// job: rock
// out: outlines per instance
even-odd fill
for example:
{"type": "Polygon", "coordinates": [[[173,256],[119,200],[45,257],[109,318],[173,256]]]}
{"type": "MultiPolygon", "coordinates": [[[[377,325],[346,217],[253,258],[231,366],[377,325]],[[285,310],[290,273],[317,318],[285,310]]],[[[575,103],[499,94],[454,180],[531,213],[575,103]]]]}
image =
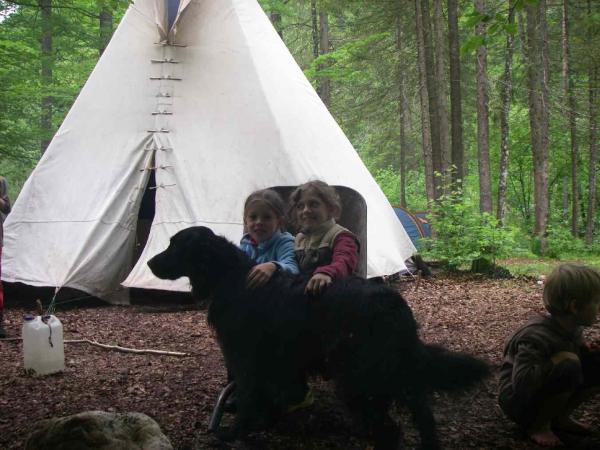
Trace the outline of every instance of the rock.
{"type": "Polygon", "coordinates": [[[25,445],[25,450],[160,450],[172,450],[173,448],[169,440],[162,432],[158,424],[151,418],[145,414],[133,412],[120,414],[101,411],[87,411],[73,415],[59,418],[43,420],[34,424],[33,429],[25,445]]]}

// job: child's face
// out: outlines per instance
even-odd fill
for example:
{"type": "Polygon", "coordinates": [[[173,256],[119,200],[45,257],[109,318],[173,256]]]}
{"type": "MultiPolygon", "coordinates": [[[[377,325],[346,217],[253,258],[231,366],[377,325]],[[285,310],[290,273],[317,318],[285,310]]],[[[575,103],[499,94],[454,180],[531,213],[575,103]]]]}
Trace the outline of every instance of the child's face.
{"type": "Polygon", "coordinates": [[[304,233],[311,233],[320,225],[329,220],[333,217],[333,210],[325,204],[321,198],[313,192],[309,190],[302,193],[299,200],[296,205],[296,211],[297,221],[304,233]]]}
{"type": "Polygon", "coordinates": [[[258,243],[265,241],[271,238],[275,232],[279,230],[281,226],[281,220],[271,208],[263,202],[258,201],[250,204],[247,208],[244,223],[251,238],[258,243]]]}
{"type": "Polygon", "coordinates": [[[574,308],[573,312],[575,316],[578,325],[585,326],[591,326],[596,322],[598,314],[600,307],[600,296],[598,296],[590,302],[578,308],[574,308]]]}

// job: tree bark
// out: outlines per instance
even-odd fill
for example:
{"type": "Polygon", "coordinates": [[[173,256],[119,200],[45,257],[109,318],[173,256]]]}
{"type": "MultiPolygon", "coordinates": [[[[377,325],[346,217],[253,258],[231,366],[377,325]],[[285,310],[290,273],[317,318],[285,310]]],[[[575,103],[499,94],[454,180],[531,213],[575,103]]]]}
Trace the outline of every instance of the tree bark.
{"type": "Polygon", "coordinates": [[[272,11],[270,14],[270,20],[281,39],[283,39],[282,21],[282,17],[280,13],[272,11]]]}
{"type": "Polygon", "coordinates": [[[313,53],[313,57],[316,59],[319,55],[319,42],[318,19],[318,15],[317,11],[316,0],[311,0],[311,27],[312,33],[311,33],[313,48],[312,46],[313,53]]]}
{"type": "Polygon", "coordinates": [[[577,174],[578,154],[578,149],[576,123],[576,105],[573,93],[573,84],[570,63],[569,26],[568,0],[563,0],[562,9],[562,56],[563,61],[562,68],[564,97],[567,104],[567,118],[570,132],[571,156],[571,196],[572,200],[571,207],[571,232],[574,237],[578,235],[578,178],[577,174]]]}
{"type": "MultiPolygon", "coordinates": [[[[591,246],[593,242],[596,199],[597,181],[596,174],[598,169],[597,165],[598,157],[597,145],[598,141],[597,110],[598,95],[596,94],[598,87],[598,67],[592,62],[590,62],[588,77],[589,139],[588,201],[587,210],[587,219],[585,237],[586,245],[591,246]]],[[[592,13],[591,0],[587,0],[588,17],[591,17],[592,13]]],[[[591,45],[591,31],[589,41],[591,45]]]]}
{"type": "Polygon", "coordinates": [[[413,147],[408,136],[411,130],[410,111],[410,105],[407,93],[406,73],[407,69],[404,54],[405,45],[404,44],[405,34],[402,25],[400,15],[396,19],[397,50],[399,55],[398,74],[398,82],[399,90],[398,103],[399,115],[400,137],[399,161],[400,171],[399,201],[401,206],[406,208],[407,204],[406,197],[406,156],[413,153],[413,147]]]}
{"type": "Polygon", "coordinates": [[[446,69],[446,37],[444,32],[442,4],[442,0],[434,0],[434,25],[435,47],[435,76],[437,83],[437,87],[439,107],[438,113],[439,119],[441,161],[442,185],[443,189],[448,188],[449,176],[449,171],[452,163],[451,159],[448,112],[448,95],[446,69]]]}
{"type": "Polygon", "coordinates": [[[53,50],[52,0],[38,0],[38,4],[41,10],[41,38],[40,42],[41,48],[41,89],[42,93],[41,102],[40,127],[41,128],[40,151],[43,155],[50,142],[53,133],[52,124],[53,106],[54,100],[51,94],[53,82],[53,65],[54,61],[53,50]]]}
{"type": "MultiPolygon", "coordinates": [[[[322,55],[329,53],[330,47],[330,43],[328,21],[328,13],[321,11],[319,14],[319,22],[320,26],[319,35],[319,53],[322,55]]],[[[319,86],[318,91],[321,98],[325,105],[329,107],[331,103],[331,82],[329,77],[325,76],[319,76],[319,86]]],[[[326,67],[322,63],[318,69],[322,70],[326,67]]]]}
{"type": "Polygon", "coordinates": [[[106,48],[111,38],[113,31],[113,17],[112,10],[102,2],[101,7],[99,14],[99,44],[98,48],[99,52],[99,56],[101,56],[106,48]]]}
{"type": "Polygon", "coordinates": [[[448,14],[448,31],[450,82],[451,118],[451,160],[454,167],[452,173],[453,187],[461,189],[464,175],[464,151],[463,134],[462,111],[461,78],[460,55],[459,48],[458,15],[457,0],[447,0],[448,14]]]}
{"type": "MultiPolygon", "coordinates": [[[[486,45],[482,45],[477,48],[476,63],[477,105],[477,139],[479,178],[480,196],[480,212],[492,214],[491,182],[490,177],[489,139],[488,87],[487,72],[487,49],[486,45]]],[[[485,14],[485,5],[484,0],[475,0],[474,5],[477,12],[481,14],[485,14]]],[[[481,22],[476,25],[476,34],[481,37],[485,37],[486,33],[486,27],[485,23],[481,22]]]]}
{"type": "Polygon", "coordinates": [[[562,197],[561,195],[562,215],[562,219],[567,222],[569,215],[569,179],[567,175],[563,175],[561,179],[561,189],[562,197]]]}
{"type": "Polygon", "coordinates": [[[429,110],[429,115],[431,135],[431,148],[433,169],[434,199],[437,200],[442,194],[442,185],[440,176],[436,176],[436,173],[440,174],[442,173],[440,137],[440,131],[439,98],[437,86],[437,81],[435,77],[435,65],[432,38],[432,34],[431,19],[429,5],[429,0],[421,0],[421,19],[423,46],[425,61],[425,68],[429,110]]]}
{"type": "Polygon", "coordinates": [[[434,176],[432,154],[432,144],[429,97],[426,70],[425,49],[423,29],[423,19],[420,0],[415,0],[415,21],[417,41],[417,51],[420,87],[421,120],[422,130],[422,143],[425,173],[425,182],[427,199],[429,204],[436,199],[435,193],[434,176]]]}
{"type": "MultiPolygon", "coordinates": [[[[509,117],[512,94],[512,62],[514,50],[514,37],[511,33],[507,33],[505,52],[505,59],[504,72],[502,78],[502,82],[501,115],[500,119],[501,123],[501,134],[500,157],[498,186],[497,207],[497,217],[500,226],[504,227],[506,218],[506,198],[510,152],[509,145],[509,137],[510,133],[509,122],[509,117]]],[[[509,8],[508,21],[509,25],[514,25],[514,7],[513,0],[509,0],[509,8]]]]}
{"type": "Polygon", "coordinates": [[[548,199],[548,134],[549,128],[548,105],[548,51],[546,21],[546,0],[541,0],[536,4],[528,3],[526,6],[527,30],[529,97],[529,110],[533,158],[534,196],[535,205],[534,214],[534,235],[539,238],[541,255],[545,254],[545,237],[549,204],[548,199]]]}

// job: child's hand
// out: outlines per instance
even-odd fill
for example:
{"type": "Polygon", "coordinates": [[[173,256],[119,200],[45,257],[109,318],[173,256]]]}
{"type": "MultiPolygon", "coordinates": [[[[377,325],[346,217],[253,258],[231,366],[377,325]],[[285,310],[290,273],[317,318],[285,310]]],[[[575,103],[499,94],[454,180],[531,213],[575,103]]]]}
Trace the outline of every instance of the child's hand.
{"type": "Polygon", "coordinates": [[[310,279],[307,284],[304,292],[313,295],[318,295],[322,293],[328,285],[332,283],[332,279],[329,275],[322,273],[315,273],[310,279]]]}
{"type": "Polygon", "coordinates": [[[248,275],[247,280],[246,286],[250,289],[254,289],[262,286],[266,284],[270,279],[277,269],[276,263],[268,262],[254,266],[248,275]]]}
{"type": "Polygon", "coordinates": [[[577,361],[579,361],[579,357],[574,353],[565,351],[561,351],[552,355],[551,360],[554,365],[556,365],[565,360],[570,359],[577,361]]]}
{"type": "Polygon", "coordinates": [[[582,344],[582,348],[584,352],[589,353],[600,353],[600,342],[592,342],[584,341],[582,344]]]}
{"type": "Polygon", "coordinates": [[[600,342],[593,342],[588,344],[588,349],[593,353],[600,353],[600,342]]]}

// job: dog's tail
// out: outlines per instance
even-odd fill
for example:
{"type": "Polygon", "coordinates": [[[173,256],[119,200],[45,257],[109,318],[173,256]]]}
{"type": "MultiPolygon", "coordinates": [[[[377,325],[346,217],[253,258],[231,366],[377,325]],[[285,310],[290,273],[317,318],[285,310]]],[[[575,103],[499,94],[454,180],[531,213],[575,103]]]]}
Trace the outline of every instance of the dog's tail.
{"type": "Polygon", "coordinates": [[[490,373],[490,368],[487,362],[468,354],[450,351],[440,346],[434,345],[425,345],[425,350],[428,355],[427,361],[423,375],[427,381],[427,385],[434,389],[447,391],[468,388],[487,377],[490,373]]]}

